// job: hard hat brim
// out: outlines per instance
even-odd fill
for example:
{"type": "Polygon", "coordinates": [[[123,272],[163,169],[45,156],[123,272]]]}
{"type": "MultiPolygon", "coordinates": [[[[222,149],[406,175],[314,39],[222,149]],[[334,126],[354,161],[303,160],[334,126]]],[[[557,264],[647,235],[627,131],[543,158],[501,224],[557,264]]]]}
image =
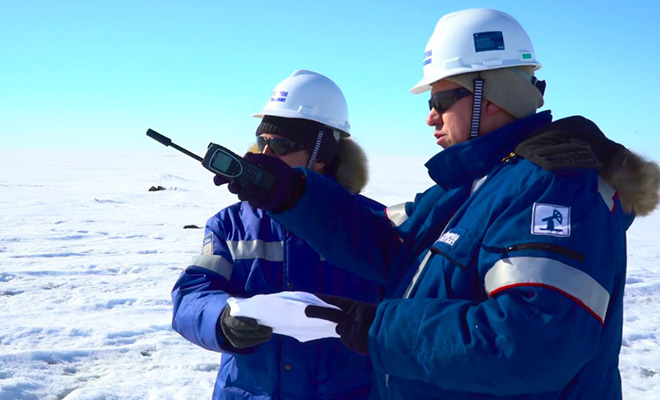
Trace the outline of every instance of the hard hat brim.
{"type": "Polygon", "coordinates": [[[262,118],[267,115],[272,116],[287,118],[297,118],[310,120],[318,122],[336,129],[340,131],[341,137],[349,137],[350,133],[344,128],[340,127],[333,123],[324,120],[320,118],[318,119],[313,119],[296,111],[288,109],[272,109],[265,112],[261,112],[253,114],[252,117],[258,118],[262,118]]]}
{"type": "Polygon", "coordinates": [[[541,69],[541,64],[537,62],[528,63],[524,62],[515,63],[509,62],[510,63],[503,64],[497,68],[493,68],[490,66],[475,66],[460,68],[454,68],[448,71],[445,71],[428,76],[423,77],[418,83],[409,90],[413,94],[421,94],[431,89],[433,83],[452,76],[476,72],[501,68],[508,68],[524,66],[532,66],[536,70],[541,69]]]}

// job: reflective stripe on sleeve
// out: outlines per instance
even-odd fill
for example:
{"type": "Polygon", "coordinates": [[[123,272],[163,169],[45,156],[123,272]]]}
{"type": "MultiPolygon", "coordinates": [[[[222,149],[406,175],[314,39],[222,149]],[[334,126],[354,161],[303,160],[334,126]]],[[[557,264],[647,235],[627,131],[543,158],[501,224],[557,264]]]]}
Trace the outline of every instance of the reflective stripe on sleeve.
{"type": "Polygon", "coordinates": [[[232,263],[223,257],[218,255],[199,255],[194,257],[190,262],[191,266],[195,266],[203,268],[216,273],[222,276],[228,280],[230,280],[233,269],[233,263],[232,263]]]}
{"type": "Polygon", "coordinates": [[[247,259],[253,259],[258,258],[270,261],[279,262],[283,262],[283,242],[279,241],[275,242],[268,242],[261,240],[245,240],[241,241],[227,241],[226,243],[231,254],[234,260],[247,259]]]}
{"type": "Polygon", "coordinates": [[[502,259],[496,262],[486,275],[485,280],[485,289],[490,296],[508,288],[524,286],[541,286],[556,290],[567,296],[580,304],[603,323],[606,315],[610,296],[606,289],[585,272],[558,261],[546,258],[528,257],[515,257],[502,259]]]}
{"type": "Polygon", "coordinates": [[[425,268],[428,261],[432,254],[433,253],[429,250],[420,264],[417,270],[405,292],[403,298],[409,298],[410,295],[420,275],[425,268]]]}
{"type": "Polygon", "coordinates": [[[488,177],[488,175],[484,176],[484,177],[474,180],[472,186],[471,194],[477,191],[485,181],[488,177]]]}
{"type": "Polygon", "coordinates": [[[386,208],[385,211],[387,217],[390,221],[394,227],[397,227],[404,223],[409,217],[406,212],[406,203],[403,203],[386,208]]]}

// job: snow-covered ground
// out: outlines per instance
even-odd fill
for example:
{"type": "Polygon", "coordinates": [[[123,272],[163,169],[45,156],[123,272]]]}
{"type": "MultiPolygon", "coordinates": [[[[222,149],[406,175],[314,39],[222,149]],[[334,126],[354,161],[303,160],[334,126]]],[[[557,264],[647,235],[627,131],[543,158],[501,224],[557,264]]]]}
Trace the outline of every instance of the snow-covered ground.
{"type": "MultiPolygon", "coordinates": [[[[210,399],[220,356],[190,344],[170,329],[171,306],[170,289],[189,259],[200,252],[203,229],[183,229],[188,224],[203,228],[207,218],[221,208],[237,201],[226,189],[213,187],[210,174],[193,160],[173,150],[167,154],[31,151],[0,151],[0,334],[0,400],[210,399]],[[147,191],[151,186],[165,186],[165,191],[147,191]]],[[[629,270],[625,304],[624,344],[620,356],[625,399],[660,399],[660,211],[648,217],[636,220],[629,232],[629,270]]],[[[411,199],[431,183],[423,167],[425,159],[373,157],[370,161],[371,180],[365,194],[390,205],[411,199]]]]}

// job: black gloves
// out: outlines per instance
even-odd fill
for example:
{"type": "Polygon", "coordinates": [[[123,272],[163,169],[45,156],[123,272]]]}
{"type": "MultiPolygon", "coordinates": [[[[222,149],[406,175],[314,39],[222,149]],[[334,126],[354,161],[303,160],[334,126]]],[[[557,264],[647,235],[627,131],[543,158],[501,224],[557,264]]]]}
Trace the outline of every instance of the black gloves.
{"type": "MultiPolygon", "coordinates": [[[[309,305],[305,309],[305,315],[310,318],[318,318],[337,323],[336,331],[340,336],[340,340],[347,348],[365,356],[369,353],[368,340],[369,329],[375,318],[377,308],[377,304],[368,303],[337,296],[318,294],[316,296],[328,303],[337,306],[340,310],[326,307],[309,305]]],[[[272,333],[272,328],[260,325],[255,319],[246,317],[234,317],[229,314],[230,307],[226,306],[221,315],[218,322],[220,334],[236,349],[243,349],[256,346],[270,340],[272,333]]]]}
{"type": "Polygon", "coordinates": [[[279,212],[285,211],[292,208],[305,191],[305,176],[302,172],[292,168],[277,157],[256,153],[247,153],[243,158],[248,162],[259,166],[274,175],[276,179],[270,190],[264,188],[255,184],[242,185],[236,180],[229,181],[228,179],[220,175],[214,176],[214,183],[218,186],[228,183],[228,190],[232,193],[237,194],[241,201],[246,201],[256,208],[260,208],[268,211],[279,212]]]}
{"type": "Polygon", "coordinates": [[[265,326],[259,325],[255,319],[246,317],[234,317],[229,314],[230,307],[226,306],[220,316],[219,322],[221,333],[224,337],[234,348],[241,349],[253,347],[268,341],[272,335],[272,328],[265,326]]]}
{"type": "Polygon", "coordinates": [[[341,310],[318,306],[311,305],[306,307],[305,311],[306,317],[323,319],[337,323],[336,331],[340,336],[340,341],[351,350],[366,356],[369,352],[368,341],[368,334],[370,327],[374,320],[377,308],[377,304],[363,302],[342,297],[318,294],[315,295],[330,304],[340,307],[341,310]]]}

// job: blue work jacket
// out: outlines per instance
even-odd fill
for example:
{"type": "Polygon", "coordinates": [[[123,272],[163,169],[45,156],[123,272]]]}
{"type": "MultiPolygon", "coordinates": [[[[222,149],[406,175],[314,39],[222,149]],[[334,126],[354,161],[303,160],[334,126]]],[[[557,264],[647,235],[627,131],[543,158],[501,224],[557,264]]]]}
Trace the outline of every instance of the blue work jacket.
{"type": "MultiPolygon", "coordinates": [[[[338,340],[322,339],[302,343],[288,336],[273,334],[271,340],[253,348],[239,350],[234,348],[219,334],[217,321],[230,296],[247,298],[259,294],[266,294],[284,291],[301,291],[343,296],[366,301],[377,302],[382,298],[383,288],[372,282],[358,278],[352,274],[325,261],[307,244],[282,227],[262,211],[252,207],[246,202],[240,202],[222,210],[207,222],[202,254],[194,259],[181,275],[173,288],[172,297],[174,305],[173,328],[189,341],[206,349],[223,353],[212,399],[367,399],[371,390],[373,369],[369,358],[352,352],[343,346],[338,340]]],[[[362,204],[383,209],[384,207],[362,196],[353,196],[362,204]]]]}
{"type": "Polygon", "coordinates": [[[593,169],[565,168],[551,172],[515,154],[516,146],[537,129],[552,122],[549,110],[517,121],[481,137],[445,149],[425,164],[436,185],[409,202],[376,214],[359,205],[327,179],[307,173],[307,191],[293,209],[272,216],[309,243],[328,260],[363,277],[388,286],[388,299],[380,303],[369,333],[369,352],[378,375],[372,399],[621,399],[621,387],[618,362],[622,331],[623,294],[626,270],[626,231],[634,216],[624,212],[615,190],[593,169]]]}

